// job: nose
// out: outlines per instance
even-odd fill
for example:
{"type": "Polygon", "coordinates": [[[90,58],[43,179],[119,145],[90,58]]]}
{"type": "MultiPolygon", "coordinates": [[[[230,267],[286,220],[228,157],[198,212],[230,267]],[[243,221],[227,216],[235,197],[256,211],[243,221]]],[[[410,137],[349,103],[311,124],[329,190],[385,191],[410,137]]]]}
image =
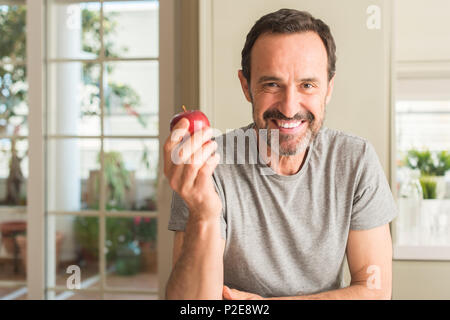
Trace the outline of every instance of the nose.
{"type": "Polygon", "coordinates": [[[300,109],[301,95],[298,91],[296,86],[294,85],[290,85],[285,88],[283,97],[279,107],[279,111],[284,114],[287,118],[292,118],[298,113],[300,109]]]}

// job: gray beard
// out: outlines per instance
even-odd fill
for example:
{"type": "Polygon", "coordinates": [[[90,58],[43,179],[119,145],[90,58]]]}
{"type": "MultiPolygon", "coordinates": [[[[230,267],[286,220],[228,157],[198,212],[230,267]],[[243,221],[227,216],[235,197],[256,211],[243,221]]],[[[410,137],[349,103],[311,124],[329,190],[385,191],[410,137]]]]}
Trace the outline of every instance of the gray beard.
{"type": "Polygon", "coordinates": [[[273,150],[271,145],[272,139],[272,130],[268,130],[268,135],[266,143],[270,147],[272,151],[276,153],[280,156],[293,156],[304,152],[309,146],[311,142],[314,135],[310,127],[308,127],[304,135],[300,139],[294,146],[289,146],[283,147],[283,142],[287,142],[296,138],[296,137],[289,135],[282,134],[278,133],[279,137],[278,150],[273,150]]]}
{"type": "MultiPolygon", "coordinates": [[[[283,141],[287,141],[297,138],[291,135],[282,135],[278,132],[279,139],[278,148],[280,150],[272,150],[271,143],[271,129],[269,129],[269,122],[266,126],[267,132],[267,138],[266,143],[269,148],[280,156],[293,156],[303,152],[308,148],[311,143],[315,138],[320,130],[323,124],[326,115],[320,120],[320,123],[316,123],[317,119],[309,123],[308,122],[308,127],[304,135],[300,139],[294,147],[282,147],[283,141]]],[[[259,128],[256,122],[256,118],[254,113],[255,107],[254,109],[253,98],[251,95],[252,101],[252,112],[254,123],[255,128],[258,130],[263,128],[259,128]]],[[[324,109],[326,113],[326,109],[324,108],[324,109]]],[[[324,103],[325,106],[325,100],[324,103]]]]}

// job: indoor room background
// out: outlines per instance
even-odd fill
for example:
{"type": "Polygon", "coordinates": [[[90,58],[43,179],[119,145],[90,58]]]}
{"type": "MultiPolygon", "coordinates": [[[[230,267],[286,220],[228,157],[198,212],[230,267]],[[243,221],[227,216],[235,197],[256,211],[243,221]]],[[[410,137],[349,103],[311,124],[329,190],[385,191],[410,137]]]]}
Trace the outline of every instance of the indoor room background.
{"type": "MultiPolygon", "coordinates": [[[[390,224],[393,240],[393,299],[450,299],[450,124],[450,2],[446,0],[345,0],[341,1],[323,0],[144,0],[140,1],[28,0],[0,0],[0,299],[161,299],[172,267],[173,232],[167,229],[172,193],[161,169],[161,147],[168,136],[170,118],[185,105],[191,109],[200,109],[207,115],[213,127],[221,131],[241,127],[251,122],[251,105],[245,100],[237,75],[246,34],[257,19],[264,14],[283,8],[305,10],[329,24],[337,45],[337,72],[333,96],[327,108],[325,126],[367,138],[375,148],[399,208],[399,216],[390,224]]],[[[346,269],[345,278],[349,284],[349,274],[346,269]]]]}

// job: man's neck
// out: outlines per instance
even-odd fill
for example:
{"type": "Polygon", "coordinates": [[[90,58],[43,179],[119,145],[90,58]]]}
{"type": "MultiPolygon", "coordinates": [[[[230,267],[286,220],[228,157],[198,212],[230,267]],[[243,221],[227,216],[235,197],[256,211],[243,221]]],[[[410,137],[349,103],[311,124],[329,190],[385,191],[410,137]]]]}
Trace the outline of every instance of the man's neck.
{"type": "Polygon", "coordinates": [[[306,150],[301,153],[295,155],[289,156],[278,156],[278,163],[271,161],[270,150],[268,153],[268,166],[270,166],[274,172],[275,172],[279,175],[283,175],[286,176],[293,175],[299,172],[303,166],[305,162],[307,155],[309,151],[309,146],[306,150]]]}
{"type": "MultiPolygon", "coordinates": [[[[295,155],[287,156],[281,156],[273,155],[278,157],[277,161],[271,161],[272,152],[269,146],[266,145],[267,154],[267,158],[262,160],[277,174],[286,176],[293,175],[300,171],[304,164],[310,148],[309,147],[304,151],[295,155]]],[[[259,145],[259,134],[258,136],[258,147],[259,145]]],[[[262,158],[265,157],[261,154],[262,158]]]]}
{"type": "Polygon", "coordinates": [[[290,156],[280,156],[278,159],[278,168],[275,168],[277,167],[271,165],[271,167],[277,174],[282,175],[293,175],[299,172],[303,166],[305,162],[307,155],[309,151],[309,147],[304,151],[296,155],[290,156]]]}

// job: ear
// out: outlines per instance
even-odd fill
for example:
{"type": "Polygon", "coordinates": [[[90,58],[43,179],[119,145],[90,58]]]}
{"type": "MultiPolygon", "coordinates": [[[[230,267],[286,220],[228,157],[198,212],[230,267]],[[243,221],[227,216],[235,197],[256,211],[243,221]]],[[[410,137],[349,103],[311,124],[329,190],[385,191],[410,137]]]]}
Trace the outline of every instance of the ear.
{"type": "Polygon", "coordinates": [[[243,92],[248,102],[252,103],[252,99],[251,95],[250,90],[247,79],[244,76],[242,70],[239,70],[238,73],[238,77],[240,81],[243,92]]]}
{"type": "Polygon", "coordinates": [[[329,82],[326,96],[326,104],[328,104],[331,99],[332,93],[334,88],[334,84],[335,74],[329,82]]]}

